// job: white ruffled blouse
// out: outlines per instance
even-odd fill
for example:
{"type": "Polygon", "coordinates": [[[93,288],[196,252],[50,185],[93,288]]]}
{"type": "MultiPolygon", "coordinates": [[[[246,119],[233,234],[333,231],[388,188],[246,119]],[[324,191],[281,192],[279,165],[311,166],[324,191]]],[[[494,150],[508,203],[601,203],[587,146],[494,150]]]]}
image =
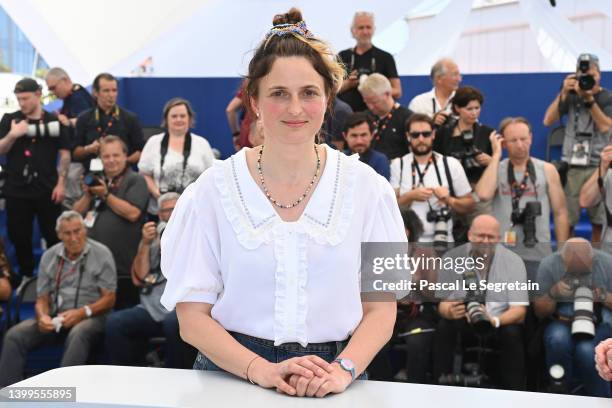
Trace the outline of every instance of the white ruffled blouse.
{"type": "Polygon", "coordinates": [[[249,173],[244,149],[224,161],[217,161],[187,188],[179,200],[162,238],[161,268],[168,281],[161,302],[170,311],[178,302],[203,302],[212,304],[212,317],[228,330],[274,341],[276,345],[295,341],[304,346],[313,343],[345,340],[356,328],[362,317],[360,294],[360,254],[362,242],[406,242],[406,236],[393,189],[387,181],[354,155],[349,157],[327,146],[327,160],[320,179],[301,217],[295,222],[284,222],[249,173]]]}

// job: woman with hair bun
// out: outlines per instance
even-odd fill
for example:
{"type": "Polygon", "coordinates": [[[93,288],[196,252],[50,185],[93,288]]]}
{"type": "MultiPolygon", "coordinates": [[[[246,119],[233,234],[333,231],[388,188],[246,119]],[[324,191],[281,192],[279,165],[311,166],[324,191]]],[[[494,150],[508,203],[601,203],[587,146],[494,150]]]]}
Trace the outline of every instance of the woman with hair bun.
{"type": "Polygon", "coordinates": [[[276,17],[272,28],[261,43],[249,65],[245,95],[248,106],[263,128],[264,142],[261,146],[243,149],[224,161],[218,161],[182,194],[162,238],[162,270],[168,281],[161,302],[169,309],[176,307],[183,339],[200,350],[194,369],[227,371],[265,388],[273,388],[290,395],[319,397],[344,391],[356,377],[362,376],[370,361],[391,337],[396,313],[395,297],[386,301],[362,301],[360,282],[361,242],[406,242],[406,237],[394,193],[388,182],[354,156],[350,157],[316,142],[325,114],[342,82],[344,71],[327,45],[312,35],[296,8],[276,17]]]}

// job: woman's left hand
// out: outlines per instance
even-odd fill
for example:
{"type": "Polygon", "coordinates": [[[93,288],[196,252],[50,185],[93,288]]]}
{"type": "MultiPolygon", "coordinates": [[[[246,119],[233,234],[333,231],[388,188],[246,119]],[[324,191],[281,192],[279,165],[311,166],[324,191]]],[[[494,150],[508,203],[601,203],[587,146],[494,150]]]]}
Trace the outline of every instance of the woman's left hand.
{"type": "MultiPolygon", "coordinates": [[[[292,375],[287,383],[296,389],[296,396],[318,397],[320,398],[330,393],[341,393],[351,384],[352,380],[350,373],[342,369],[338,363],[331,363],[332,371],[322,376],[315,376],[308,378],[298,375],[292,375]]],[[[277,389],[278,393],[283,391],[277,389]]]]}
{"type": "Polygon", "coordinates": [[[491,157],[491,156],[485,153],[481,153],[476,156],[475,157],[476,161],[483,167],[487,167],[490,162],[492,158],[491,157]]]}

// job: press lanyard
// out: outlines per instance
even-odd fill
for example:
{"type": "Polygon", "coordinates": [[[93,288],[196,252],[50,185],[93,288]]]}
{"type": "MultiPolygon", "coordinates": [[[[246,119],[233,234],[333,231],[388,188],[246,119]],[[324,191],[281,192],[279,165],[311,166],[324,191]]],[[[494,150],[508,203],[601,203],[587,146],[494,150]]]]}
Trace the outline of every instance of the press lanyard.
{"type": "Polygon", "coordinates": [[[387,127],[389,122],[393,116],[394,112],[399,108],[399,103],[394,103],[394,104],[390,112],[382,118],[378,119],[375,124],[374,135],[374,139],[378,142],[380,139],[380,135],[384,132],[387,127]]]}
{"type": "Polygon", "coordinates": [[[112,113],[110,118],[105,127],[103,127],[101,121],[101,117],[99,107],[96,107],[95,112],[95,119],[97,124],[96,129],[100,137],[104,137],[108,135],[110,131],[116,122],[117,123],[119,119],[120,111],[119,107],[115,105],[112,113]]]}
{"type": "Polygon", "coordinates": [[[59,292],[61,285],[61,281],[65,278],[71,275],[76,272],[77,268],[79,268],[79,274],[77,284],[77,288],[74,303],[74,307],[76,310],[78,303],[79,295],[83,272],[84,272],[85,262],[87,254],[84,254],[82,258],[74,265],[71,267],[67,273],[62,275],[62,271],[65,263],[64,257],[60,255],[58,256],[59,260],[57,265],[56,274],[55,307],[56,314],[59,310],[59,292]]]}

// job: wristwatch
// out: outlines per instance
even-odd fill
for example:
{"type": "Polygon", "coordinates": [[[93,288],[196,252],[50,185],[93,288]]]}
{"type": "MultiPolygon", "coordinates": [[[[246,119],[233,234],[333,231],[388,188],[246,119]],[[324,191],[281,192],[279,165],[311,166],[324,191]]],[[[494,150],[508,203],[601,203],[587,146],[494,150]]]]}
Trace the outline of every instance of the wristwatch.
{"type": "Polygon", "coordinates": [[[91,309],[88,305],[86,305],[84,306],[83,307],[85,311],[87,319],[88,318],[92,317],[93,313],[91,309]]]}
{"type": "Polygon", "coordinates": [[[594,105],[595,101],[594,99],[590,101],[584,101],[584,106],[589,109],[594,105]]]}
{"type": "Polygon", "coordinates": [[[336,358],[333,362],[337,362],[342,369],[350,373],[351,375],[351,381],[354,381],[356,376],[355,365],[352,360],[351,360],[347,358],[336,358]]]}

